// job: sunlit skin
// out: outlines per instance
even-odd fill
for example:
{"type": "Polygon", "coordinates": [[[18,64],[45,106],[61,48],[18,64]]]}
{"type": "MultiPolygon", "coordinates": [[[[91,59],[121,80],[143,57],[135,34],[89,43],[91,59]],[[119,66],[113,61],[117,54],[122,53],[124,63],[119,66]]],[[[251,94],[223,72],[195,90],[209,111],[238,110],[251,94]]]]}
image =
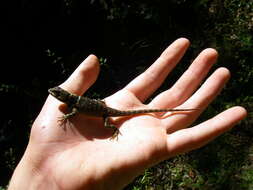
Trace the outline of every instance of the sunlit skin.
{"type": "MultiPolygon", "coordinates": [[[[163,108],[203,108],[188,114],[174,114],[168,117],[155,117],[151,115],[140,115],[122,120],[114,120],[121,132],[117,140],[110,140],[111,131],[104,128],[102,119],[90,117],[80,114],[76,115],[67,122],[65,127],[61,127],[57,119],[67,110],[61,102],[51,96],[47,98],[46,102],[32,127],[30,139],[24,155],[13,175],[8,190],[21,189],[62,189],[66,190],[89,189],[95,190],[110,189],[116,190],[121,189],[130,182],[145,169],[161,161],[182,153],[201,147],[216,137],[230,129],[246,116],[246,110],[238,106],[228,109],[208,120],[195,126],[190,126],[219,93],[230,77],[229,71],[225,68],[219,68],[203,81],[217,58],[217,52],[213,49],[206,49],[200,53],[189,67],[172,87],[154,97],[148,104],[143,104],[162,83],[183,56],[189,45],[189,40],[181,38],[171,44],[148,69],[116,93],[104,99],[106,105],[121,110],[163,108]]],[[[83,95],[96,80],[99,73],[99,64],[96,56],[90,55],[80,65],[66,81],[59,86],[74,94],[83,95]]]]}

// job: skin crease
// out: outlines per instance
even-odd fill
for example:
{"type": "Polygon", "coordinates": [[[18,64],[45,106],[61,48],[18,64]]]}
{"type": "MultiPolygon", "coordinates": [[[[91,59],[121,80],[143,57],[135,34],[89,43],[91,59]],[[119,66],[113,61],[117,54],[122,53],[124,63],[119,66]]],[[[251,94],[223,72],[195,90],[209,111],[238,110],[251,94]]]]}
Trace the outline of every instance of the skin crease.
{"type": "MultiPolygon", "coordinates": [[[[157,115],[140,115],[123,119],[119,118],[113,119],[121,133],[117,140],[110,140],[111,131],[103,127],[103,122],[101,118],[94,118],[79,114],[72,118],[64,126],[60,126],[58,119],[66,109],[62,103],[51,96],[48,97],[31,130],[31,135],[27,148],[10,181],[9,190],[22,189],[60,189],[69,190],[90,189],[94,190],[111,189],[115,190],[123,188],[145,169],[163,160],[188,151],[201,147],[219,135],[230,129],[246,116],[246,110],[240,106],[233,107],[196,126],[189,127],[220,92],[231,75],[226,68],[219,68],[202,83],[217,58],[217,52],[213,49],[206,49],[201,52],[185,72],[171,88],[158,95],[149,103],[144,106],[143,102],[157,89],[183,56],[189,45],[189,41],[182,37],[171,44],[151,66],[144,72],[119,91],[104,99],[107,105],[114,108],[124,110],[130,109],[163,108],[202,108],[190,113],[174,114],[168,117],[162,118],[157,115]]],[[[88,88],[96,81],[99,73],[99,63],[95,55],[89,55],[66,81],[60,85],[63,89],[78,95],[83,95],[88,88]]]]}

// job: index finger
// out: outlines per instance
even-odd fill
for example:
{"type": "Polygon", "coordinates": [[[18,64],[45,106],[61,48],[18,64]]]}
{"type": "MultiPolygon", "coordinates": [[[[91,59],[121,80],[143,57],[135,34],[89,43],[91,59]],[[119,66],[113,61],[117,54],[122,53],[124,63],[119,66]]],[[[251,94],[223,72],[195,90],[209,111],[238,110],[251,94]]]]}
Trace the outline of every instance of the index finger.
{"type": "Polygon", "coordinates": [[[126,86],[125,89],[129,91],[135,95],[140,101],[145,101],[162,83],[170,72],[175,66],[182,57],[187,49],[189,45],[189,41],[188,40],[184,38],[180,38],[172,43],[161,55],[146,71],[137,77],[126,86]]]}

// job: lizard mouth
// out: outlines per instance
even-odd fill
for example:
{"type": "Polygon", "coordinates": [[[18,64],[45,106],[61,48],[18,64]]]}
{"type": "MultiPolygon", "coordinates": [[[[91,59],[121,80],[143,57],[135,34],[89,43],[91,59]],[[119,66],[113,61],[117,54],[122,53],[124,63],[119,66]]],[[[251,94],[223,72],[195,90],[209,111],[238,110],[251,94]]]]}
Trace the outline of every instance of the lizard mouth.
{"type": "Polygon", "coordinates": [[[61,91],[58,87],[56,87],[48,89],[49,94],[55,97],[59,96],[59,95],[61,91]]]}
{"type": "Polygon", "coordinates": [[[48,93],[51,95],[55,96],[55,92],[54,92],[53,88],[49,88],[51,89],[48,89],[48,93]]]}

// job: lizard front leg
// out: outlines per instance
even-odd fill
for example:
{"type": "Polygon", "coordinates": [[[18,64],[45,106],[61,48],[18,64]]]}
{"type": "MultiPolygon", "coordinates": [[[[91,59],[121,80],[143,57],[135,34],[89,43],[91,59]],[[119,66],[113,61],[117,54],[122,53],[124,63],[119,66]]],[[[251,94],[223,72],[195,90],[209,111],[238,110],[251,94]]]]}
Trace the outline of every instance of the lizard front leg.
{"type": "Polygon", "coordinates": [[[109,139],[114,139],[119,137],[117,136],[121,133],[120,132],[118,128],[111,124],[110,125],[109,117],[104,116],[103,119],[104,117],[104,126],[107,128],[113,129],[113,134],[111,138],[109,139]]]}
{"type": "Polygon", "coordinates": [[[60,120],[58,120],[61,124],[61,125],[65,123],[66,123],[67,120],[72,117],[78,113],[78,110],[76,108],[72,108],[70,113],[65,114],[58,119],[60,120]]]}

